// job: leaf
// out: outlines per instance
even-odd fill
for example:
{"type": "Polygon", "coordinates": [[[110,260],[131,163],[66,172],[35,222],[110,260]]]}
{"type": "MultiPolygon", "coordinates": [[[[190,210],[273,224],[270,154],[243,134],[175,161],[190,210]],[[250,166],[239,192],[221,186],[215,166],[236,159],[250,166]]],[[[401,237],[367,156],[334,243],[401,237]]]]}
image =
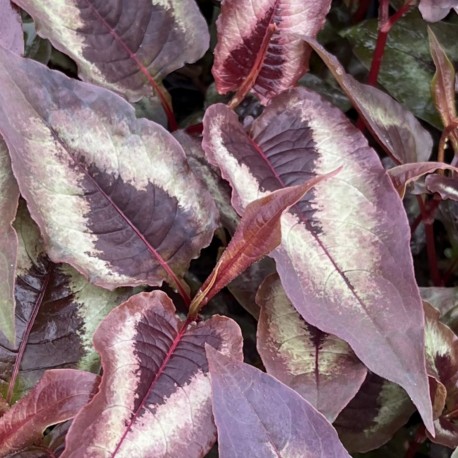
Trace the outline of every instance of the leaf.
{"type": "Polygon", "coordinates": [[[139,457],[204,456],[210,449],[215,439],[216,433],[211,414],[210,385],[204,347],[205,343],[242,360],[242,338],[239,326],[228,317],[214,316],[206,322],[195,323],[182,322],[175,315],[175,308],[166,294],[160,291],[136,295],[112,311],[100,325],[94,337],[94,347],[101,355],[103,376],[98,393],[74,420],[66,439],[66,449],[61,458],[88,456],[102,452],[111,457],[139,457]]]}
{"type": "Polygon", "coordinates": [[[433,442],[445,445],[451,448],[458,447],[458,426],[456,422],[458,407],[458,337],[444,324],[439,321],[439,312],[435,310],[432,306],[425,302],[424,304],[425,308],[426,324],[425,328],[426,344],[427,363],[438,380],[445,387],[447,396],[445,402],[445,408],[440,417],[434,421],[435,431],[435,436],[427,435],[433,442]]]}
{"type": "Polygon", "coordinates": [[[298,202],[309,190],[322,181],[336,175],[340,170],[340,168],[327,174],[313,178],[300,185],[280,189],[247,205],[239,225],[229,244],[218,261],[212,272],[199,290],[190,307],[190,316],[195,316],[202,307],[223,288],[251,265],[275,249],[281,243],[281,230],[280,219],[284,211],[298,202]]]}
{"type": "Polygon", "coordinates": [[[456,174],[453,176],[446,176],[434,174],[435,175],[428,175],[425,180],[426,187],[430,192],[439,194],[443,200],[447,199],[458,200],[458,175],[456,174]]]}
{"type": "Polygon", "coordinates": [[[451,170],[458,173],[458,168],[442,162],[434,162],[421,162],[402,164],[387,170],[387,172],[393,183],[401,198],[404,198],[406,191],[407,185],[416,181],[423,176],[434,172],[437,170],[451,170]]]}
{"type": "Polygon", "coordinates": [[[211,106],[205,114],[203,146],[210,161],[219,166],[223,177],[229,181],[233,189],[233,205],[240,213],[252,201],[276,189],[301,183],[314,176],[334,170],[338,165],[345,164],[343,170],[334,178],[318,184],[303,200],[282,217],[282,244],[272,255],[287,295],[306,322],[349,343],[356,355],[372,371],[402,386],[414,400],[428,428],[432,429],[432,414],[424,358],[424,321],[421,300],[415,281],[409,244],[410,232],[403,207],[375,152],[367,146],[367,141],[339,110],[304,88],[297,88],[286,92],[276,98],[253,123],[247,134],[231,110],[220,104],[211,106]]]}
{"type": "Polygon", "coordinates": [[[132,101],[136,101],[151,91],[150,85],[157,89],[158,83],[170,73],[180,68],[187,62],[194,62],[200,58],[208,48],[209,40],[207,25],[194,0],[99,0],[54,2],[52,6],[39,0],[13,0],[32,16],[36,24],[39,35],[50,40],[54,47],[71,57],[78,65],[79,75],[83,80],[95,83],[122,94],[132,101]]]}
{"type": "MultiPolygon", "coordinates": [[[[418,117],[438,128],[442,129],[442,124],[433,102],[430,87],[434,72],[434,68],[428,44],[427,26],[418,11],[414,9],[396,22],[390,31],[384,51],[378,81],[394,98],[404,105],[418,117]]],[[[349,40],[353,51],[367,69],[370,68],[377,38],[377,19],[370,19],[339,33],[344,37],[349,40]]],[[[458,25],[450,22],[443,22],[429,25],[440,42],[448,44],[445,50],[452,61],[458,61],[458,46],[456,41],[449,38],[458,35],[458,25]]]]}
{"type": "Polygon", "coordinates": [[[441,316],[445,315],[450,311],[458,306],[458,287],[453,288],[451,287],[421,287],[420,291],[422,299],[432,305],[436,309],[440,311],[441,316]]]}
{"type": "Polygon", "coordinates": [[[17,331],[16,344],[12,345],[0,336],[0,392],[10,404],[20,398],[36,385],[46,368],[76,368],[96,372],[99,368],[98,356],[92,346],[92,337],[97,326],[110,310],[130,296],[130,290],[124,289],[111,292],[92,285],[68,265],[56,265],[47,258],[38,230],[23,205],[19,210],[15,225],[19,238],[16,284],[15,288],[16,304],[16,327],[17,331]]]}
{"type": "Polygon", "coordinates": [[[260,309],[257,337],[257,348],[267,372],[297,392],[326,417],[332,423],[339,413],[357,393],[367,374],[367,369],[358,360],[347,343],[336,337],[322,332],[306,323],[292,306],[285,293],[277,275],[272,275],[265,280],[258,291],[256,298],[260,309]]]}
{"type": "Polygon", "coordinates": [[[181,147],[165,129],[147,120],[137,120],[130,105],[109,91],[68,78],[33,61],[18,58],[0,49],[0,128],[10,149],[13,167],[22,194],[26,199],[32,216],[42,231],[48,254],[53,262],[67,262],[89,278],[92,283],[108,288],[148,284],[159,285],[165,278],[182,291],[183,298],[188,296],[178,277],[185,272],[190,262],[211,240],[215,226],[216,211],[211,197],[190,172],[181,147]],[[42,154],[46,149],[46,162],[42,154]]]}
{"type": "Polygon", "coordinates": [[[458,14],[458,0],[420,0],[419,9],[425,21],[434,22],[440,21],[444,18],[449,14],[451,8],[454,8],[458,14]]]}
{"type": "Polygon", "coordinates": [[[2,334],[6,337],[10,344],[15,342],[15,330],[14,315],[15,311],[14,288],[17,242],[17,236],[12,224],[16,214],[19,196],[19,191],[11,169],[10,160],[7,147],[0,135],[0,213],[1,217],[0,222],[0,339],[2,338],[2,334]]]}
{"type": "Polygon", "coordinates": [[[21,19],[18,11],[14,9],[10,1],[11,0],[0,0],[0,46],[17,54],[22,54],[24,50],[24,43],[21,19]]]}
{"type": "Polygon", "coordinates": [[[431,154],[433,143],[432,137],[429,133],[410,112],[386,93],[372,86],[361,83],[347,73],[337,59],[315,40],[308,37],[302,37],[323,60],[362,118],[378,142],[393,159],[399,163],[427,161],[431,154]]]}
{"type": "Polygon", "coordinates": [[[74,417],[77,413],[91,398],[97,389],[99,377],[87,372],[69,369],[56,369],[46,371],[39,383],[27,396],[13,406],[0,420],[0,452],[1,456],[21,449],[40,439],[44,430],[48,427],[74,417]]]}
{"type": "Polygon", "coordinates": [[[306,401],[298,394],[272,377],[245,363],[240,362],[223,355],[207,345],[207,355],[211,375],[213,410],[218,431],[218,445],[221,458],[243,457],[299,457],[303,458],[350,457],[339,441],[336,432],[330,423],[306,401]]]}
{"type": "Polygon", "coordinates": [[[314,37],[322,27],[331,4],[330,0],[260,0],[227,0],[222,3],[220,15],[217,21],[217,44],[215,50],[215,60],[212,70],[218,92],[223,94],[236,90],[239,101],[251,90],[258,96],[263,104],[267,103],[270,99],[284,90],[294,85],[307,70],[310,51],[300,38],[290,35],[299,32],[314,37]]]}
{"type": "Polygon", "coordinates": [[[355,397],[341,413],[334,423],[343,444],[350,452],[365,452],[376,449],[388,442],[399,429],[405,425],[415,410],[415,408],[404,390],[396,384],[383,379],[372,373],[369,373],[360,390],[355,397]]]}

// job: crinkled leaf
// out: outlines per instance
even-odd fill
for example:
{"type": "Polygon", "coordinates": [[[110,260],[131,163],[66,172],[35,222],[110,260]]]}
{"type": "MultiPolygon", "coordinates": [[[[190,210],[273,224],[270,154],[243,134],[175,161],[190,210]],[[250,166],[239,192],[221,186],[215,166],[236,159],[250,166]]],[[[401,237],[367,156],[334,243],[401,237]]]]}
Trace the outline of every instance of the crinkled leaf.
{"type": "Polygon", "coordinates": [[[431,22],[436,22],[442,20],[446,16],[447,16],[453,7],[458,14],[458,0],[420,0],[419,9],[422,15],[424,20],[431,22]]]}
{"type": "Polygon", "coordinates": [[[315,36],[324,24],[325,17],[329,10],[331,2],[327,0],[227,0],[222,3],[220,15],[217,22],[218,40],[215,50],[215,61],[212,71],[218,91],[223,94],[236,90],[240,99],[251,89],[264,104],[277,94],[294,85],[303,73],[307,70],[310,52],[306,44],[298,37],[291,35],[293,33],[303,33],[309,36],[315,36]]]}
{"type": "MultiPolygon", "coordinates": [[[[426,187],[430,192],[439,194],[443,200],[447,199],[458,200],[458,175],[456,172],[453,176],[433,175],[428,175],[425,180],[426,187]]],[[[457,171],[456,167],[454,171],[457,171]]]]}
{"type": "Polygon", "coordinates": [[[445,408],[440,417],[434,421],[435,431],[435,437],[429,436],[432,441],[453,448],[458,446],[458,426],[457,422],[458,400],[458,337],[444,324],[439,321],[439,312],[427,303],[424,303],[425,307],[426,324],[425,329],[427,363],[431,371],[438,380],[445,387],[446,391],[445,408]]]}
{"type": "Polygon", "coordinates": [[[397,385],[381,378],[373,373],[369,373],[360,390],[355,397],[340,414],[334,423],[342,442],[350,452],[365,452],[378,448],[390,440],[396,431],[400,429],[409,419],[416,409],[403,389],[397,385]]]}
{"type": "Polygon", "coordinates": [[[17,333],[15,346],[10,344],[0,336],[0,392],[10,403],[20,398],[36,384],[47,368],[77,368],[96,372],[99,367],[97,354],[92,347],[92,338],[97,325],[111,309],[128,298],[130,291],[126,289],[111,292],[92,285],[70,266],[54,264],[47,258],[36,226],[22,206],[15,223],[19,239],[17,274],[15,290],[16,304],[16,325],[17,333]]]}
{"type": "Polygon", "coordinates": [[[390,96],[384,92],[372,86],[360,83],[352,76],[346,72],[335,56],[329,53],[315,40],[305,37],[306,41],[322,59],[347,95],[358,112],[379,143],[391,157],[400,163],[423,161],[427,161],[431,154],[433,143],[432,138],[428,131],[422,127],[418,120],[412,114],[390,96]]]}
{"type": "Polygon", "coordinates": [[[189,263],[211,239],[215,225],[216,209],[211,197],[190,171],[182,149],[176,140],[160,126],[144,119],[137,120],[130,105],[110,91],[71,79],[38,63],[20,58],[0,49],[0,128],[11,151],[13,168],[22,194],[26,199],[32,216],[42,231],[49,256],[55,262],[69,262],[98,286],[109,287],[146,284],[157,285],[167,278],[175,287],[181,283],[176,277],[185,272],[189,263]]]}
{"type": "Polygon", "coordinates": [[[111,457],[165,457],[204,456],[210,449],[215,439],[216,433],[211,414],[210,383],[208,379],[208,368],[204,347],[206,343],[215,348],[242,360],[242,338],[239,326],[228,317],[214,316],[207,321],[196,324],[181,321],[176,316],[173,304],[166,294],[160,291],[136,295],[110,313],[97,330],[94,337],[94,346],[101,356],[103,375],[98,393],[74,420],[66,439],[66,448],[62,457],[91,456],[101,450],[111,457]]]}
{"type": "Polygon", "coordinates": [[[309,324],[345,340],[369,369],[405,388],[418,408],[428,428],[432,429],[432,413],[424,357],[424,320],[421,300],[415,281],[409,244],[410,232],[402,204],[378,158],[363,136],[340,111],[316,95],[301,87],[286,92],[276,98],[253,123],[247,134],[231,110],[220,104],[212,106],[207,110],[204,120],[204,148],[211,162],[218,165],[233,188],[233,204],[240,213],[249,203],[272,190],[304,182],[311,177],[328,172],[344,163],[344,168],[336,177],[318,184],[301,201],[282,217],[282,246],[273,252],[284,288],[294,306],[309,324]]]}
{"type": "Polygon", "coordinates": [[[69,369],[55,369],[46,371],[37,386],[26,396],[14,405],[0,420],[0,456],[22,449],[40,439],[44,430],[50,426],[65,421],[74,417],[82,407],[86,405],[97,390],[99,377],[92,373],[69,369]]]}
{"type": "Polygon", "coordinates": [[[435,172],[437,170],[450,170],[458,173],[458,168],[442,162],[416,162],[412,163],[402,164],[389,169],[387,171],[393,183],[401,198],[404,198],[407,186],[411,183],[413,183],[425,175],[435,172]]]}
{"type": "Polygon", "coordinates": [[[349,457],[339,440],[333,427],[326,419],[298,394],[269,375],[248,364],[228,358],[207,345],[207,354],[210,370],[212,390],[212,405],[218,432],[218,447],[221,458],[232,458],[245,456],[274,457],[328,458],[349,457]]]}
{"type": "Polygon", "coordinates": [[[209,40],[207,25],[194,0],[90,0],[86,1],[72,0],[53,2],[51,7],[49,2],[38,0],[13,0],[32,16],[36,24],[39,35],[50,40],[55,48],[67,54],[78,64],[79,76],[84,80],[96,83],[123,94],[131,101],[136,101],[151,91],[150,84],[154,87],[166,76],[186,63],[198,60],[208,48],[209,40]]]}
{"type": "MultiPolygon", "coordinates": [[[[418,117],[438,128],[442,129],[442,124],[433,102],[430,87],[434,72],[434,68],[428,44],[427,26],[418,11],[414,9],[397,21],[389,33],[382,60],[378,81],[391,95],[404,105],[418,117]]],[[[369,69],[373,58],[377,36],[377,19],[370,19],[340,33],[349,40],[356,55],[367,69],[369,69]]],[[[441,43],[445,44],[445,51],[452,61],[458,61],[458,42],[449,38],[458,35],[458,25],[450,22],[448,23],[443,22],[429,25],[441,43]]]]}
{"type": "Polygon", "coordinates": [[[17,252],[17,236],[12,226],[12,223],[16,214],[19,196],[19,191],[11,169],[10,159],[6,145],[0,135],[0,213],[1,217],[0,222],[0,339],[3,338],[2,334],[6,337],[10,345],[15,341],[15,328],[14,315],[15,311],[14,290],[15,271],[17,252]]]}
{"type": "Polygon", "coordinates": [[[18,11],[14,9],[10,1],[11,0],[0,0],[0,46],[17,54],[22,54],[24,51],[24,43],[21,19],[18,11]]]}
{"type": "Polygon", "coordinates": [[[339,413],[357,393],[367,374],[367,368],[360,363],[347,343],[336,337],[322,332],[304,321],[294,308],[285,293],[277,275],[272,275],[263,282],[256,296],[260,311],[257,336],[257,348],[267,372],[296,391],[309,402],[332,423],[339,413]]]}

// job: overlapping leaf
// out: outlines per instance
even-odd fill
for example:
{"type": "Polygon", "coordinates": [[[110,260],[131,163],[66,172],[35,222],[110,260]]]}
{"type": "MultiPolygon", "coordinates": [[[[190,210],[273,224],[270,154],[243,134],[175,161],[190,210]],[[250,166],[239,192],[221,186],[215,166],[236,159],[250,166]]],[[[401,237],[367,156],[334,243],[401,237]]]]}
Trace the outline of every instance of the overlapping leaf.
{"type": "Polygon", "coordinates": [[[218,40],[215,50],[215,62],[212,70],[218,91],[223,94],[232,91],[236,91],[239,100],[251,89],[260,99],[263,104],[267,103],[272,97],[295,84],[302,74],[307,70],[310,52],[307,46],[299,37],[291,35],[291,33],[301,33],[314,37],[322,27],[331,2],[327,0],[228,0],[222,3],[221,12],[217,22],[218,40]]]}
{"type": "Polygon", "coordinates": [[[334,424],[345,447],[351,452],[366,452],[377,448],[389,441],[392,437],[409,419],[416,409],[403,389],[397,385],[381,378],[370,372],[356,396],[340,414],[334,424]]]}
{"type": "Polygon", "coordinates": [[[62,422],[74,417],[82,407],[86,405],[97,390],[99,377],[92,373],[68,369],[54,369],[46,372],[36,387],[25,397],[11,408],[5,415],[0,418],[0,455],[5,456],[9,453],[20,450],[40,439],[44,430],[49,426],[62,422]]]}
{"type": "Polygon", "coordinates": [[[442,20],[450,11],[453,7],[458,14],[458,0],[420,0],[419,9],[422,15],[424,20],[431,22],[436,22],[442,20]]]}
{"type": "Polygon", "coordinates": [[[207,346],[207,354],[211,375],[213,410],[218,431],[218,445],[221,458],[232,458],[244,456],[256,456],[261,457],[341,458],[350,457],[340,442],[332,425],[306,401],[295,392],[272,377],[247,364],[232,359],[207,346]]]}
{"type": "Polygon", "coordinates": [[[190,262],[211,239],[215,225],[216,209],[211,197],[191,173],[179,143],[161,127],[146,120],[137,120],[130,105],[110,91],[70,79],[35,62],[20,58],[0,49],[0,129],[10,149],[13,167],[22,194],[27,200],[31,214],[43,233],[48,253],[54,262],[69,262],[98,285],[111,288],[124,285],[159,284],[166,278],[186,296],[177,277],[185,271],[190,262]],[[9,110],[14,103],[15,111],[9,110]]]}
{"type": "Polygon", "coordinates": [[[303,182],[311,176],[328,172],[343,164],[345,168],[334,178],[319,184],[300,202],[282,217],[282,245],[273,253],[284,289],[294,306],[308,323],[345,340],[369,369],[404,387],[414,401],[428,428],[432,430],[432,413],[424,357],[424,321],[421,301],[414,277],[409,244],[410,232],[402,204],[374,151],[368,147],[367,141],[342,113],[315,94],[301,88],[286,92],[272,102],[246,133],[231,110],[219,104],[209,108],[204,119],[204,147],[211,162],[219,166],[223,175],[233,187],[233,204],[241,214],[248,203],[275,189],[303,182]]]}
{"type": "Polygon", "coordinates": [[[446,176],[434,174],[435,175],[428,175],[425,179],[425,183],[426,187],[430,192],[439,194],[443,200],[447,199],[458,200],[458,170],[454,176],[446,176]]]}
{"type": "Polygon", "coordinates": [[[215,316],[205,322],[190,324],[177,319],[172,301],[161,291],[136,295],[110,313],[98,328],[94,337],[94,346],[101,356],[103,371],[103,376],[98,393],[74,420],[66,439],[66,448],[62,458],[88,456],[102,453],[111,457],[130,457],[151,456],[158,457],[204,456],[213,444],[216,434],[211,414],[210,384],[204,345],[209,345],[240,360],[242,359],[242,336],[236,323],[227,317],[215,316]]]}
{"type": "Polygon", "coordinates": [[[358,391],[366,376],[367,370],[358,360],[346,342],[309,325],[302,319],[286,296],[277,275],[267,277],[257,293],[257,302],[260,307],[257,338],[257,348],[267,372],[292,388],[309,402],[332,423],[339,413],[358,391]]]}
{"type": "Polygon", "coordinates": [[[21,20],[18,11],[14,10],[10,0],[0,0],[0,46],[19,54],[23,53],[24,49],[24,41],[21,20]]]}
{"type": "Polygon", "coordinates": [[[15,290],[16,304],[16,344],[12,345],[0,336],[0,392],[10,403],[20,398],[36,384],[47,368],[77,368],[98,371],[98,357],[92,346],[92,336],[98,324],[110,310],[127,298],[130,291],[126,289],[111,292],[92,285],[69,266],[53,264],[47,257],[42,245],[37,228],[28,215],[25,208],[20,209],[15,225],[19,236],[17,274],[15,290]]]}
{"type": "Polygon", "coordinates": [[[183,66],[185,62],[193,62],[200,58],[208,48],[209,38],[206,23],[194,0],[89,0],[85,1],[75,0],[55,2],[51,5],[40,0],[13,0],[31,15],[36,23],[38,33],[43,37],[49,39],[56,48],[67,54],[78,64],[79,74],[82,79],[96,83],[123,94],[131,101],[135,101],[152,90],[149,84],[155,87],[166,75],[183,66]]]}

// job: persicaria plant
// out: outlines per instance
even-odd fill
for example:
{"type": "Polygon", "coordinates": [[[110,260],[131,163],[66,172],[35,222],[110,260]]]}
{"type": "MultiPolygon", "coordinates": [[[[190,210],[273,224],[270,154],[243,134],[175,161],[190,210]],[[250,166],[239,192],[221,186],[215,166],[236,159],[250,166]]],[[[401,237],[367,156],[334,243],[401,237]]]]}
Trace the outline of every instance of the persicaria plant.
{"type": "Polygon", "coordinates": [[[359,456],[381,457],[450,456],[458,444],[458,293],[454,286],[458,262],[458,119],[456,114],[454,61],[458,61],[456,2],[332,0],[0,0],[0,457],[253,457],[314,458],[359,456]]]}

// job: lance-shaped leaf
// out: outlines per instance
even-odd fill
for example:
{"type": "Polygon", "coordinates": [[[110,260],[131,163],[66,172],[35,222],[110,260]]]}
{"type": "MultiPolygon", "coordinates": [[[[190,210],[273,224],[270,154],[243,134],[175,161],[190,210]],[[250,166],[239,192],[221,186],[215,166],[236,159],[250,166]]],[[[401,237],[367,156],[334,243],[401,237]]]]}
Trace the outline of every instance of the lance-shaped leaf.
{"type": "Polygon", "coordinates": [[[421,300],[415,281],[409,244],[410,231],[402,204],[376,154],[368,145],[364,137],[339,110],[315,94],[301,87],[279,95],[253,123],[249,133],[245,132],[232,111],[220,104],[209,107],[204,118],[204,147],[210,160],[219,166],[223,175],[233,187],[233,204],[240,213],[249,203],[272,190],[304,182],[308,178],[332,171],[343,162],[344,168],[337,176],[317,184],[296,206],[282,216],[282,244],[273,254],[283,286],[294,306],[307,322],[325,332],[335,335],[348,342],[358,357],[370,370],[402,386],[414,400],[428,428],[432,430],[432,412],[424,356],[424,320],[421,300]]]}
{"type": "Polygon", "coordinates": [[[325,179],[335,175],[341,170],[338,169],[328,174],[311,179],[301,185],[293,186],[275,191],[268,195],[248,204],[236,232],[212,272],[204,283],[190,306],[190,313],[193,317],[198,311],[203,306],[224,287],[252,264],[275,249],[281,242],[281,226],[280,219],[284,211],[295,204],[315,185],[325,179]]]}
{"type": "Polygon", "coordinates": [[[170,299],[161,291],[136,295],[110,313],[98,328],[94,337],[94,346],[101,356],[103,371],[99,392],[74,420],[66,439],[66,448],[62,458],[88,456],[101,452],[112,457],[131,457],[150,456],[158,457],[203,456],[209,451],[216,437],[216,433],[211,414],[210,383],[208,379],[208,366],[205,354],[205,343],[240,360],[242,359],[242,338],[239,326],[229,318],[217,316],[199,324],[180,321],[175,315],[175,309],[170,299]]]}
{"type": "Polygon", "coordinates": [[[131,293],[128,289],[108,291],[90,284],[83,276],[67,265],[58,265],[51,262],[47,257],[41,241],[38,229],[23,206],[19,210],[15,225],[19,238],[17,273],[15,290],[16,304],[16,345],[10,344],[0,336],[0,392],[10,403],[20,398],[38,382],[46,368],[76,368],[92,371],[99,370],[98,357],[92,346],[92,337],[97,326],[110,310],[128,298],[131,293]]]}
{"type": "Polygon", "coordinates": [[[131,101],[136,101],[151,91],[150,85],[156,88],[158,83],[166,76],[186,63],[198,60],[208,48],[209,38],[207,25],[194,0],[90,0],[82,2],[78,0],[56,1],[51,4],[38,0],[13,0],[32,16],[36,24],[39,35],[50,40],[54,47],[67,54],[77,63],[80,77],[84,80],[93,82],[123,94],[131,101]]]}
{"type": "Polygon", "coordinates": [[[432,175],[428,175],[425,179],[425,183],[426,187],[430,192],[439,194],[443,200],[450,199],[458,201],[458,175],[456,172],[455,175],[451,176],[450,177],[436,174],[432,175]]]}
{"type": "Polygon", "coordinates": [[[298,37],[290,34],[299,33],[314,37],[322,27],[331,2],[327,0],[228,0],[222,3],[220,15],[217,22],[218,41],[215,50],[215,62],[212,70],[218,92],[224,94],[230,91],[237,91],[237,98],[242,99],[250,89],[260,98],[261,102],[265,104],[274,96],[294,85],[303,73],[307,70],[310,51],[306,44],[298,37]]]}
{"type": "Polygon", "coordinates": [[[345,447],[351,452],[366,452],[378,448],[390,440],[397,430],[404,426],[416,409],[404,390],[397,385],[381,378],[373,373],[369,373],[360,390],[355,397],[339,415],[334,424],[345,447]]]}
{"type": "Polygon", "coordinates": [[[232,458],[244,456],[320,458],[329,457],[350,457],[340,442],[333,427],[326,419],[298,394],[274,378],[247,364],[228,358],[207,345],[207,356],[210,368],[212,391],[212,405],[218,432],[218,447],[221,458],[232,458]]]}
{"type": "Polygon", "coordinates": [[[163,127],[143,119],[137,120],[131,106],[110,91],[71,79],[38,63],[20,58],[0,49],[0,129],[11,151],[13,169],[22,194],[26,199],[32,216],[42,231],[49,256],[53,261],[70,263],[97,285],[109,288],[126,285],[159,284],[166,278],[183,291],[177,276],[185,271],[190,262],[211,239],[215,225],[216,209],[211,197],[191,173],[179,143],[163,127]]]}
{"type": "Polygon", "coordinates": [[[406,191],[407,185],[418,180],[423,176],[434,172],[437,170],[450,170],[458,174],[458,168],[442,162],[417,162],[415,163],[409,163],[400,165],[392,168],[387,171],[392,180],[393,183],[401,198],[404,198],[406,191]]]}
{"type": "Polygon", "coordinates": [[[0,0],[0,46],[18,54],[24,53],[24,43],[21,19],[18,11],[14,9],[10,1],[11,0],[0,0]]]}
{"type": "Polygon", "coordinates": [[[458,14],[458,0],[420,0],[419,9],[425,21],[436,22],[441,20],[448,15],[452,7],[458,14]]]}
{"type": "Polygon", "coordinates": [[[265,280],[258,291],[256,300],[260,308],[257,337],[257,348],[267,372],[292,388],[309,402],[332,423],[339,413],[357,393],[366,376],[367,370],[356,357],[347,343],[336,337],[325,333],[307,324],[296,311],[287,297],[277,275],[272,275],[265,280]]]}
{"type": "Polygon", "coordinates": [[[336,57],[331,54],[315,40],[308,37],[303,38],[323,60],[362,118],[378,142],[393,159],[400,163],[423,161],[427,161],[431,154],[433,143],[432,137],[427,130],[423,128],[414,115],[386,93],[372,86],[361,83],[347,73],[336,57]]]}
{"type": "Polygon", "coordinates": [[[57,369],[46,371],[38,385],[25,397],[13,406],[0,420],[0,456],[22,449],[40,439],[44,430],[50,426],[65,421],[74,417],[82,407],[86,405],[97,390],[99,377],[92,373],[69,369],[57,369]]]}
{"type": "Polygon", "coordinates": [[[458,417],[458,338],[449,327],[439,321],[439,312],[425,302],[425,307],[426,325],[425,329],[427,362],[430,369],[438,380],[445,387],[446,391],[445,408],[439,418],[435,420],[434,424],[435,428],[435,438],[429,435],[431,440],[449,447],[453,448],[458,446],[458,426],[455,421],[458,417]]]}
{"type": "Polygon", "coordinates": [[[0,135],[0,248],[0,339],[3,338],[2,334],[6,337],[10,345],[15,341],[15,325],[14,316],[15,310],[14,289],[17,243],[17,236],[12,226],[12,223],[15,217],[19,198],[19,191],[11,169],[10,159],[6,145],[0,135]]]}

